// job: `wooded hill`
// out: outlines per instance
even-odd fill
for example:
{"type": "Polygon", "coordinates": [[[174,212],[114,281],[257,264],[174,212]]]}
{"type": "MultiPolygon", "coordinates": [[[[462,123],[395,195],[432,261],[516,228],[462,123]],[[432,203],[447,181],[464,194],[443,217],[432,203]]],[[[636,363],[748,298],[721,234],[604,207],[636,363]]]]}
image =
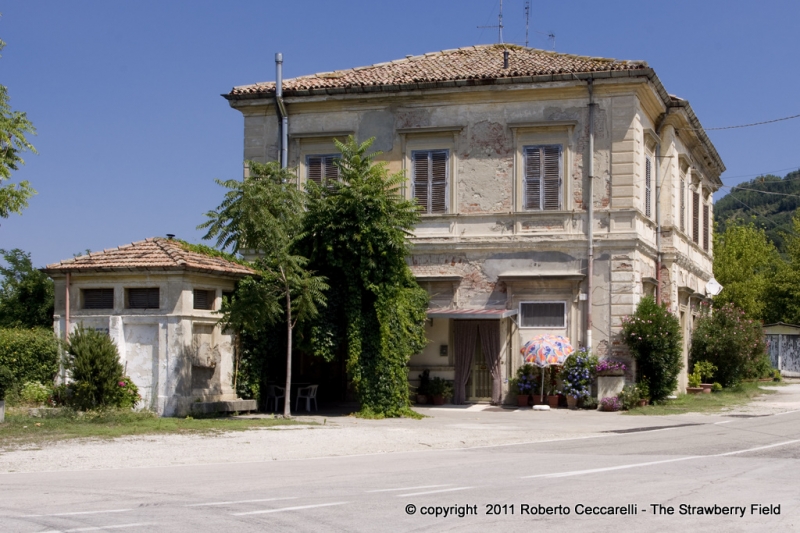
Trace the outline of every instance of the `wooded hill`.
{"type": "Polygon", "coordinates": [[[800,205],[800,170],[789,173],[783,179],[773,175],[765,175],[733,187],[730,192],[715,203],[714,209],[717,226],[716,231],[719,234],[723,233],[729,224],[744,224],[753,222],[757,228],[762,228],[781,254],[786,254],[785,234],[792,233],[792,217],[800,205]]]}

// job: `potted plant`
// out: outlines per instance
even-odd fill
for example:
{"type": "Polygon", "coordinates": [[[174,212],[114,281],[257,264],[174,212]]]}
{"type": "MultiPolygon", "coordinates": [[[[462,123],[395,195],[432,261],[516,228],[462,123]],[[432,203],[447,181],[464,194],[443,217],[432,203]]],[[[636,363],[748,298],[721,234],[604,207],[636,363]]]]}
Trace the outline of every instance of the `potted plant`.
{"type": "Polygon", "coordinates": [[[597,358],[589,353],[585,348],[581,348],[576,355],[567,359],[563,368],[562,377],[563,380],[562,391],[567,397],[567,406],[572,409],[576,409],[579,401],[590,397],[590,388],[594,375],[597,362],[597,358]]]}
{"type": "Polygon", "coordinates": [[[649,385],[646,378],[642,378],[637,385],[639,390],[640,397],[638,402],[638,406],[641,407],[647,406],[649,402],[650,394],[649,385]]]}
{"type": "Polygon", "coordinates": [[[10,369],[4,365],[0,365],[0,422],[4,422],[5,408],[5,399],[7,391],[12,385],[14,380],[14,376],[10,369]]]}
{"type": "Polygon", "coordinates": [[[429,390],[433,400],[433,405],[443,405],[446,399],[452,396],[452,385],[444,379],[440,377],[435,377],[430,380],[430,386],[429,390]]]}
{"type": "Polygon", "coordinates": [[[610,359],[605,359],[598,362],[595,368],[596,374],[598,376],[624,376],[627,366],[622,362],[610,359]]]}
{"type": "Polygon", "coordinates": [[[602,411],[611,412],[618,411],[622,408],[622,404],[618,398],[614,396],[603,398],[600,402],[600,410],[602,411]]]}
{"type": "Polygon", "coordinates": [[[530,403],[531,395],[535,392],[537,384],[536,375],[534,367],[528,363],[519,367],[517,371],[517,376],[510,381],[510,391],[517,394],[518,407],[527,407],[530,403]]]}
{"type": "Polygon", "coordinates": [[[426,369],[422,373],[418,375],[419,379],[419,386],[417,387],[417,391],[416,400],[418,405],[424,405],[428,403],[430,391],[430,370],[426,369]]]}
{"type": "Polygon", "coordinates": [[[696,370],[688,375],[688,385],[686,389],[687,394],[695,394],[702,393],[703,389],[701,386],[701,376],[696,370]]]}
{"type": "Polygon", "coordinates": [[[705,383],[705,381],[710,381],[717,369],[715,365],[708,361],[701,361],[694,364],[694,371],[700,375],[701,381],[700,386],[702,387],[703,393],[710,394],[712,390],[713,383],[705,383]]]}

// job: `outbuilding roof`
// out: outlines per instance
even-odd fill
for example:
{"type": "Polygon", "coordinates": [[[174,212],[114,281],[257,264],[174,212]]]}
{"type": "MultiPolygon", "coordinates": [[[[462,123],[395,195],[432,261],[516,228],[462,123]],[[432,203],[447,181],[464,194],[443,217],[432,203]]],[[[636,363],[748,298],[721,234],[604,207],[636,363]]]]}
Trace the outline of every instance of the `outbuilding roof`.
{"type": "MultiPolygon", "coordinates": [[[[639,71],[649,69],[645,61],[630,61],[575,55],[505,44],[473,46],[424,54],[384,63],[331,72],[325,72],[283,80],[283,91],[285,96],[322,92],[332,89],[360,89],[381,87],[387,90],[398,89],[414,84],[424,85],[451,82],[456,85],[483,84],[506,78],[526,78],[545,75],[568,75],[580,73],[639,71]],[[508,68],[504,66],[503,51],[508,51],[508,68]]],[[[275,81],[235,87],[225,97],[231,99],[275,95],[275,81]]]]}
{"type": "Polygon", "coordinates": [[[220,274],[238,277],[243,277],[254,274],[253,270],[246,266],[227,259],[191,250],[190,246],[181,241],[156,237],[70,259],[48,265],[42,270],[48,274],[76,272],[147,271],[181,270],[220,274]]]}

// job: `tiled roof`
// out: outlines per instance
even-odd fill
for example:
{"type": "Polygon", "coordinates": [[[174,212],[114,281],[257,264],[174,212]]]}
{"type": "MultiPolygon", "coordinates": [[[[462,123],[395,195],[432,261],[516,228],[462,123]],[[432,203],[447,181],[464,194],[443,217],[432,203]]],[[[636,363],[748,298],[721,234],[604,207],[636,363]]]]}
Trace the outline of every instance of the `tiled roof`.
{"type": "Polygon", "coordinates": [[[162,238],[150,238],[148,239],[90,254],[48,265],[43,271],[50,273],[84,271],[132,271],[145,270],[150,271],[173,270],[183,270],[222,274],[243,277],[254,273],[250,268],[220,257],[216,257],[188,250],[181,241],[162,238]]]}
{"type": "MultiPolygon", "coordinates": [[[[286,96],[333,89],[362,89],[366,87],[382,87],[386,89],[398,89],[407,85],[453,82],[489,83],[504,78],[528,78],[536,76],[619,71],[632,71],[649,69],[645,61],[626,61],[595,57],[579,56],[517,46],[496,44],[474,46],[425,54],[385,63],[332,72],[321,73],[283,80],[283,89],[286,96]],[[509,51],[509,68],[504,68],[503,50],[509,51]]],[[[275,94],[275,82],[266,82],[236,87],[225,97],[232,98],[275,94]]]]}

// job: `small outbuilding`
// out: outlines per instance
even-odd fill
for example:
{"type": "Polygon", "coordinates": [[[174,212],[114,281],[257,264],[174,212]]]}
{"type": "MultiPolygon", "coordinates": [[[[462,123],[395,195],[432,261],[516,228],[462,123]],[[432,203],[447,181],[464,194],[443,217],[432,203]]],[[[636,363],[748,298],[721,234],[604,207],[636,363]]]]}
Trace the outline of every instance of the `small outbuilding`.
{"type": "Polygon", "coordinates": [[[800,325],[787,324],[782,322],[764,325],[764,331],[768,347],[768,351],[771,361],[773,367],[779,369],[782,375],[789,377],[800,377],[800,325]]]}
{"type": "Polygon", "coordinates": [[[42,270],[55,281],[55,302],[54,329],[59,339],[79,325],[107,332],[116,343],[125,372],[138,387],[142,398],[140,406],[151,410],[162,416],[181,416],[199,412],[255,410],[256,401],[238,399],[234,390],[235,370],[233,336],[217,325],[223,295],[234,290],[236,281],[254,273],[250,268],[202,248],[169,238],[152,238],[51,264],[42,270]]]}

